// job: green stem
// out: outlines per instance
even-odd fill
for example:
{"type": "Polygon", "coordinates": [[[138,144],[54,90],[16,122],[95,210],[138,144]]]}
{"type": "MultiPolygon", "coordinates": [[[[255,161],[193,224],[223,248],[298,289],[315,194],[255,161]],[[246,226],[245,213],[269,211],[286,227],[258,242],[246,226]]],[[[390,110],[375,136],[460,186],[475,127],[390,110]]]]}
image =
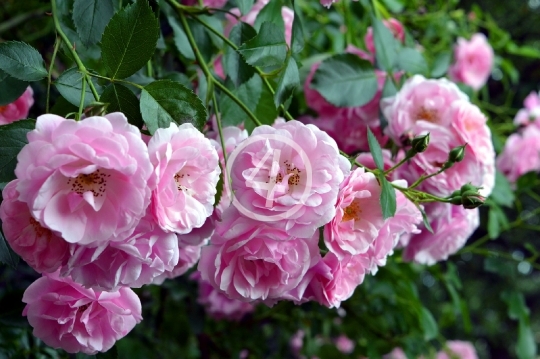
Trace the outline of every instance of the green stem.
{"type": "Polygon", "coordinates": [[[49,7],[45,6],[27,13],[25,13],[9,18],[0,25],[0,34],[1,34],[14,28],[34,17],[39,16],[49,9],[49,7]]]}
{"type": "Polygon", "coordinates": [[[108,77],[93,73],[91,73],[87,72],[86,75],[93,77],[110,81],[112,83],[116,82],[119,83],[123,83],[142,89],[145,87],[143,86],[126,80],[118,79],[112,79],[108,77]]]}
{"type": "Polygon", "coordinates": [[[218,129],[218,131],[222,148],[223,155],[225,167],[224,171],[226,172],[227,164],[227,152],[224,139],[222,126],[220,113],[217,100],[214,92],[212,95],[212,100],[214,109],[214,113],[216,117],[216,121],[218,129]]]}
{"type": "Polygon", "coordinates": [[[47,78],[47,82],[46,103],[46,108],[45,112],[49,114],[50,98],[50,91],[52,79],[52,73],[57,53],[62,40],[58,38],[56,38],[56,39],[53,52],[50,63],[47,78]]]}
{"type": "Polygon", "coordinates": [[[88,72],[75,50],[71,44],[67,36],[61,28],[60,23],[58,19],[57,11],[56,0],[51,0],[52,12],[53,19],[55,26],[56,30],[70,52],[80,72],[85,75],[85,79],[89,86],[96,101],[99,101],[99,96],[93,84],[88,75],[88,72]]]}
{"type": "Polygon", "coordinates": [[[218,81],[214,81],[215,85],[229,97],[239,106],[242,108],[242,109],[250,118],[257,126],[261,126],[262,124],[248,107],[239,99],[228,89],[222,84],[218,81]]]}
{"type": "Polygon", "coordinates": [[[86,89],[86,85],[87,81],[82,81],[82,85],[81,96],[78,114],[76,118],[77,122],[81,117],[84,110],[85,95],[86,89]]]}
{"type": "Polygon", "coordinates": [[[498,257],[511,260],[518,262],[525,261],[529,263],[532,267],[538,270],[540,270],[540,264],[534,263],[533,261],[526,259],[517,259],[515,258],[510,254],[498,251],[491,250],[482,248],[476,248],[469,251],[470,253],[484,256],[485,257],[498,257]]]}
{"type": "Polygon", "coordinates": [[[147,76],[149,77],[153,77],[154,73],[153,75],[153,68],[151,60],[149,60],[146,65],[147,71],[147,76]]]}
{"type": "Polygon", "coordinates": [[[434,173],[424,176],[423,175],[408,188],[412,188],[411,189],[416,187],[422,183],[424,181],[441,173],[446,169],[442,168],[440,170],[434,173]]]}
{"type": "Polygon", "coordinates": [[[354,31],[353,18],[352,20],[351,12],[349,9],[349,2],[345,0],[343,0],[342,3],[343,16],[344,16],[346,28],[346,43],[347,45],[351,44],[356,46],[357,45],[355,40],[354,31]]]}
{"type": "Polygon", "coordinates": [[[390,173],[398,168],[411,158],[407,157],[406,155],[403,159],[393,166],[384,172],[385,175],[391,174],[390,173]]]}

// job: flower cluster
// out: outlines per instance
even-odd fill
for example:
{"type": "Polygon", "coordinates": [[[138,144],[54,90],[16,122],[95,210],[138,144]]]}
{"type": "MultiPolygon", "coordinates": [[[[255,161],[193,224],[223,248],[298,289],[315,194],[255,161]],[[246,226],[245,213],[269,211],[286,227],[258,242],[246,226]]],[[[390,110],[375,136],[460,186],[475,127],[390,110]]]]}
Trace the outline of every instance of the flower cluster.
{"type": "Polygon", "coordinates": [[[91,353],[108,350],[116,340],[126,334],[141,319],[138,299],[127,287],[138,287],[182,274],[197,262],[201,247],[214,229],[205,225],[212,212],[220,171],[218,154],[212,142],[190,124],[176,125],[157,130],[147,145],[136,127],[130,125],[122,113],[112,113],[102,117],[89,117],[79,122],[52,115],[38,116],[35,129],[27,134],[29,142],[20,152],[15,172],[17,178],[5,187],[0,212],[4,233],[12,248],[33,268],[45,275],[30,287],[26,293],[37,291],[39,295],[25,295],[27,306],[25,310],[36,335],[52,346],[61,347],[71,352],[81,351],[91,353]],[[71,308],[69,326],[63,317],[53,324],[48,300],[61,307],[71,308]],[[130,319],[115,319],[119,314],[130,319]],[[94,337],[97,330],[103,338],[94,337]],[[111,327],[98,329],[99,324],[111,327]],[[49,332],[44,334],[44,325],[49,332]]]}

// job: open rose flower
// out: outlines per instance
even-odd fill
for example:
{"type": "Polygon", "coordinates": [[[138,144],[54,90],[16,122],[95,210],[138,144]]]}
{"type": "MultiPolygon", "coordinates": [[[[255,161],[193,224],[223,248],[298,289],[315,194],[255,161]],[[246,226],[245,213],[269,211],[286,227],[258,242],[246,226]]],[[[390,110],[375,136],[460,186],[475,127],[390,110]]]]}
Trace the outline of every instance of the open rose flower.
{"type": "Polygon", "coordinates": [[[26,289],[22,301],[27,304],[23,312],[33,329],[33,335],[42,340],[48,345],[55,348],[61,348],[70,353],[76,353],[80,352],[90,355],[109,350],[118,340],[125,336],[142,320],[140,300],[131,289],[124,287],[115,292],[103,292],[87,289],[72,281],[69,277],[60,278],[57,273],[45,275],[34,282],[26,289]]]}
{"type": "Polygon", "coordinates": [[[497,159],[497,168],[507,177],[510,182],[515,183],[519,177],[528,172],[540,172],[540,128],[533,126],[528,126],[520,133],[515,133],[509,136],[502,152],[497,159]]]}
{"type": "Polygon", "coordinates": [[[277,300],[288,291],[296,287],[310,268],[318,262],[320,258],[318,244],[318,233],[307,239],[292,236],[279,228],[272,228],[249,218],[241,218],[239,212],[231,206],[224,220],[227,229],[221,230],[218,226],[209,246],[203,247],[201,257],[198,268],[203,279],[232,299],[245,301],[264,300],[277,300]]]}
{"type": "Polygon", "coordinates": [[[16,189],[18,180],[14,180],[7,184],[2,193],[3,201],[0,205],[0,218],[4,235],[11,248],[37,272],[54,272],[67,262],[69,254],[69,246],[67,242],[47,228],[42,227],[31,215],[30,211],[25,203],[17,200],[19,194],[16,189]]]}
{"type": "Polygon", "coordinates": [[[112,113],[103,117],[99,116],[90,117],[78,122],[53,115],[38,116],[35,129],[27,134],[29,142],[19,153],[15,173],[18,179],[17,188],[20,201],[27,203],[35,219],[42,225],[60,234],[67,242],[95,246],[113,240],[123,240],[131,234],[139,220],[144,216],[150,200],[152,167],[146,146],[138,129],[128,123],[126,117],[120,113],[112,113]]]}
{"type": "Polygon", "coordinates": [[[24,93],[17,99],[13,102],[5,105],[0,105],[0,125],[3,125],[11,123],[15,121],[27,118],[29,111],[30,107],[34,104],[33,92],[32,88],[28,86],[24,93]]]}
{"type": "Polygon", "coordinates": [[[161,285],[165,279],[172,279],[180,276],[184,274],[197,263],[201,255],[201,249],[202,245],[181,245],[179,248],[179,258],[178,262],[176,266],[170,270],[166,271],[157,277],[153,279],[153,284],[161,285]]]}
{"type": "Polygon", "coordinates": [[[342,182],[338,196],[336,207],[336,216],[324,228],[324,238],[327,248],[341,258],[346,255],[352,255],[365,253],[378,235],[385,222],[383,218],[380,203],[380,198],[381,188],[375,176],[371,173],[365,172],[363,168],[357,168],[342,182]]]}
{"type": "Polygon", "coordinates": [[[336,347],[341,353],[346,354],[351,354],[354,350],[355,346],[355,342],[346,336],[346,335],[343,334],[334,339],[334,342],[336,346],[336,347]]]}
{"type": "Polygon", "coordinates": [[[150,159],[155,168],[155,174],[157,178],[157,185],[152,194],[152,209],[155,219],[164,230],[171,231],[181,234],[189,233],[192,229],[202,227],[206,220],[212,213],[217,184],[220,172],[217,153],[210,140],[205,138],[203,134],[190,124],[183,124],[178,126],[172,122],[168,129],[161,128],[157,130],[148,145],[150,159]]]}
{"type": "Polygon", "coordinates": [[[494,53],[485,36],[480,33],[475,33],[468,42],[465,38],[459,38],[454,48],[454,62],[449,69],[448,73],[450,78],[454,81],[461,82],[471,87],[475,90],[479,90],[487,82],[493,65],[494,53]]]}
{"type": "Polygon", "coordinates": [[[476,351],[474,347],[471,342],[457,341],[446,341],[446,349],[442,350],[437,353],[436,359],[455,359],[453,358],[462,359],[478,359],[476,351]]]}
{"type": "Polygon", "coordinates": [[[134,232],[128,239],[118,242],[113,242],[96,247],[91,247],[76,245],[71,245],[71,255],[67,264],[61,271],[62,276],[70,275],[73,280],[88,288],[111,291],[123,286],[136,287],[152,283],[154,279],[167,271],[173,271],[179,260],[178,237],[173,233],[166,233],[154,222],[150,213],[139,222],[134,232]]]}
{"type": "Polygon", "coordinates": [[[340,184],[351,169],[347,159],[341,155],[334,140],[313,125],[305,125],[295,120],[273,126],[259,126],[253,132],[251,137],[235,149],[229,158],[228,165],[231,169],[232,188],[237,202],[232,202],[243,214],[264,222],[268,225],[287,231],[291,236],[309,238],[314,234],[317,228],[329,222],[335,215],[335,204],[340,184]]]}
{"type": "Polygon", "coordinates": [[[463,247],[466,242],[479,225],[479,213],[478,209],[466,209],[462,207],[449,204],[439,203],[426,205],[426,212],[434,233],[431,233],[426,230],[419,234],[413,236],[405,248],[404,253],[404,258],[409,261],[413,261],[423,264],[432,265],[439,261],[443,261],[463,247]]]}
{"type": "Polygon", "coordinates": [[[520,109],[516,115],[514,119],[514,124],[521,126],[526,126],[530,124],[534,124],[538,127],[540,127],[540,94],[534,91],[525,98],[524,103],[525,108],[520,109]]]}

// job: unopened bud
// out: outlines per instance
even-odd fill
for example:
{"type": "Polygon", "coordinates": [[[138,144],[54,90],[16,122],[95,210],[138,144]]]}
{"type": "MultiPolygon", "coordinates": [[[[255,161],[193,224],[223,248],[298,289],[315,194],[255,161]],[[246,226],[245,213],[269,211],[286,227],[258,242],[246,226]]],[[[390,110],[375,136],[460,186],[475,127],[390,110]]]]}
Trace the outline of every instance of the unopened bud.
{"type": "Polygon", "coordinates": [[[418,153],[424,152],[427,148],[429,144],[430,140],[430,135],[428,132],[427,134],[418,136],[414,138],[413,139],[411,144],[412,146],[412,150],[415,154],[418,153]]]}
{"type": "Polygon", "coordinates": [[[484,204],[485,198],[479,195],[475,195],[477,196],[469,196],[467,197],[463,196],[462,199],[462,203],[464,208],[469,209],[473,209],[478,207],[484,204]]]}
{"type": "Polygon", "coordinates": [[[464,185],[463,185],[460,190],[460,193],[463,194],[469,191],[474,191],[475,193],[479,193],[478,192],[481,187],[478,187],[473,185],[469,183],[464,185]]]}
{"type": "Polygon", "coordinates": [[[465,145],[459,146],[451,150],[449,154],[448,161],[453,163],[460,162],[463,160],[465,154],[465,150],[466,144],[465,145]]]}
{"type": "Polygon", "coordinates": [[[462,197],[460,196],[457,196],[449,198],[451,204],[457,205],[461,205],[463,204],[462,199],[462,197]]]}

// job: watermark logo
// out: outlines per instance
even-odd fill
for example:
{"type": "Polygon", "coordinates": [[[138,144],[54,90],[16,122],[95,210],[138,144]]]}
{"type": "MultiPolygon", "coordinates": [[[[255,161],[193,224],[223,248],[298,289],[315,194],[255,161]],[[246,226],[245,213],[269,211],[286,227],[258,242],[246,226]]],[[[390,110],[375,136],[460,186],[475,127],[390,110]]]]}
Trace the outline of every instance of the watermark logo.
{"type": "MultiPolygon", "coordinates": [[[[284,174],[288,170],[281,165],[287,166],[288,159],[284,158],[284,152],[289,153],[293,153],[296,155],[291,157],[300,158],[301,164],[297,163],[294,165],[303,167],[302,168],[300,177],[300,170],[294,170],[298,172],[288,172],[297,178],[302,178],[303,191],[296,204],[291,206],[287,210],[279,211],[275,210],[276,214],[267,214],[257,213],[252,209],[247,208],[233,195],[232,205],[236,207],[243,215],[256,220],[266,222],[274,222],[289,218],[295,214],[302,207],[309,196],[312,186],[312,168],[311,163],[306,153],[301,146],[288,137],[274,134],[267,134],[252,136],[240,143],[227,160],[227,174],[232,173],[232,169],[237,156],[243,152],[248,146],[254,146],[259,142],[264,142],[262,147],[267,147],[267,151],[251,170],[251,173],[245,179],[245,186],[251,188],[259,193],[265,193],[265,208],[270,210],[274,208],[276,197],[285,194],[288,188],[287,181],[282,181],[284,174]],[[263,181],[256,178],[261,170],[268,171],[268,181],[263,181]],[[264,146],[266,143],[275,144],[280,143],[281,146],[264,146]]],[[[231,183],[231,190],[234,185],[231,183]]]]}

